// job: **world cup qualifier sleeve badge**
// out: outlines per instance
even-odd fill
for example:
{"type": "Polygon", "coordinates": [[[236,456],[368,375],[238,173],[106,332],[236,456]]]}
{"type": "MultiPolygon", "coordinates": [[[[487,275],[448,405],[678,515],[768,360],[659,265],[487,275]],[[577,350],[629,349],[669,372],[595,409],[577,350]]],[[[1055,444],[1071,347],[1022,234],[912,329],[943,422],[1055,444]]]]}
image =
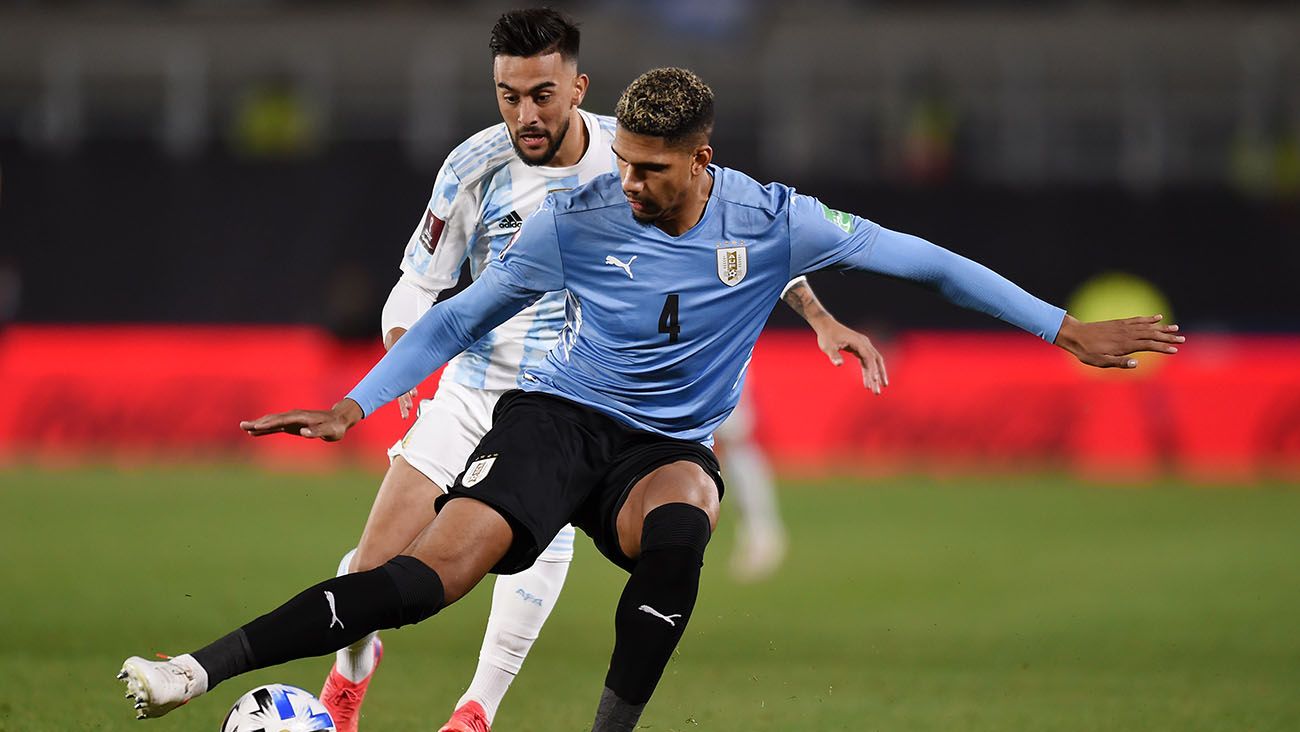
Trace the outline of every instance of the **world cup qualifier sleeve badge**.
{"type": "Polygon", "coordinates": [[[721,281],[729,287],[733,287],[741,282],[747,274],[747,247],[740,242],[729,242],[720,242],[716,251],[717,263],[717,272],[721,281]]]}
{"type": "Polygon", "coordinates": [[[493,454],[480,457],[472,462],[466,469],[461,480],[461,485],[465,488],[469,488],[477,484],[487,477],[496,460],[499,455],[493,454]]]}

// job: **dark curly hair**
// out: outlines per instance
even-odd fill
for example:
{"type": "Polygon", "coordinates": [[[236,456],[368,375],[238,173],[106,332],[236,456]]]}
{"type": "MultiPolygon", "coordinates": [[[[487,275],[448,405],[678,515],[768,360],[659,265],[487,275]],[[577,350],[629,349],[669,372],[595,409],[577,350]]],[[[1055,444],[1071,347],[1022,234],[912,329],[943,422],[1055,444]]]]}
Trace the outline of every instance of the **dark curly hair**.
{"type": "Polygon", "coordinates": [[[580,32],[576,23],[562,12],[549,8],[530,8],[510,11],[502,15],[493,27],[489,44],[493,58],[503,55],[526,58],[558,52],[566,60],[576,60],[579,52],[580,32]]]}
{"type": "Polygon", "coordinates": [[[674,145],[683,143],[696,144],[701,137],[707,141],[712,131],[714,118],[714,98],[711,88],[693,72],[679,68],[658,68],[644,73],[629,85],[618,100],[615,111],[618,124],[630,132],[650,136],[665,138],[668,143],[674,145]]]}

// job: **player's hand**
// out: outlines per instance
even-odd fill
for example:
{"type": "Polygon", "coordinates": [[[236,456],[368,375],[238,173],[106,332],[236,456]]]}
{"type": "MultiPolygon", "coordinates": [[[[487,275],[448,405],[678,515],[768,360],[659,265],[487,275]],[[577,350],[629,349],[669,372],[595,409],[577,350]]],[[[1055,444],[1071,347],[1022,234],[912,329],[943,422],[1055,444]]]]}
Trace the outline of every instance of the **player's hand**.
{"type": "MultiPolygon", "coordinates": [[[[413,388],[411,391],[399,397],[397,401],[401,418],[404,420],[408,418],[412,411],[415,402],[418,397],[418,388],[413,388]]],[[[386,351],[391,349],[401,337],[407,332],[407,328],[395,327],[387,331],[384,335],[383,340],[383,344],[386,351]]]]}
{"type": "Polygon", "coordinates": [[[418,387],[399,397],[397,401],[401,418],[404,420],[408,418],[412,411],[415,401],[418,397],[418,387]]]}
{"type": "Polygon", "coordinates": [[[840,366],[843,362],[842,350],[853,354],[860,362],[864,386],[878,396],[889,383],[884,358],[874,346],[866,335],[849,328],[833,318],[827,318],[824,323],[819,323],[816,327],[819,348],[827,355],[833,365],[840,366]]]}
{"type": "Polygon", "coordinates": [[[239,426],[251,436],[258,437],[281,432],[312,439],[320,439],[330,442],[341,440],[348,429],[363,417],[359,404],[349,399],[344,399],[328,411],[314,410],[298,410],[267,415],[255,420],[241,422],[239,426]]]}
{"type": "Polygon", "coordinates": [[[1138,360],[1128,357],[1135,352],[1150,352],[1171,354],[1178,353],[1177,345],[1185,341],[1184,336],[1178,334],[1179,327],[1175,325],[1161,325],[1162,315],[1156,315],[1095,322],[1082,322],[1067,314],[1058,333],[1056,344],[1068,351],[1085,364],[1100,368],[1137,368],[1138,360]]]}

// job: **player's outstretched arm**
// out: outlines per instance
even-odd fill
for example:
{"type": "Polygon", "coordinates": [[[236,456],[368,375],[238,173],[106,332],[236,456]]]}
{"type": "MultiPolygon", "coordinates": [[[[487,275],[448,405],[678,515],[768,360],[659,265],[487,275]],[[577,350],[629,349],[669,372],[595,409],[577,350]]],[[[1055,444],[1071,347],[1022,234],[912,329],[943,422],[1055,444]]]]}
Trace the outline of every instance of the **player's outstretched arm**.
{"type": "Polygon", "coordinates": [[[1132,353],[1147,352],[1171,354],[1177,353],[1178,349],[1176,345],[1185,341],[1177,325],[1162,325],[1163,316],[1158,314],[1150,316],[1094,322],[1082,322],[1067,314],[1062,322],[1054,344],[1070,352],[1084,364],[1101,368],[1137,368],[1137,360],[1129,357],[1132,353]]]}
{"type": "Polygon", "coordinates": [[[1176,344],[1185,341],[1175,325],[1160,325],[1164,316],[1156,315],[1097,322],[1081,322],[1064,311],[1040,300],[986,267],[917,237],[879,228],[867,262],[877,271],[930,285],[955,304],[989,314],[1038,335],[1070,352],[1087,365],[1102,368],[1136,368],[1137,360],[1127,357],[1136,352],[1177,353],[1176,344]]]}
{"type": "Polygon", "coordinates": [[[547,204],[550,199],[527,222],[499,258],[486,267],[476,281],[459,294],[430,308],[394,343],[389,351],[341,401],[327,412],[301,410],[272,415],[240,424],[252,436],[281,432],[334,441],[342,438],[346,430],[377,408],[405,394],[471,344],[550,291],[561,290],[565,286],[553,216],[547,204]]]}
{"type": "Polygon", "coordinates": [[[879,395],[889,382],[883,357],[877,350],[866,335],[847,327],[834,318],[822,305],[805,278],[801,276],[790,282],[782,295],[783,301],[808,322],[817,334],[819,347],[836,367],[843,363],[842,351],[848,351],[858,359],[861,367],[864,387],[879,395]]]}
{"type": "Polygon", "coordinates": [[[335,441],[342,439],[347,430],[380,406],[408,392],[452,357],[534,301],[543,293],[520,285],[499,267],[488,267],[477,281],[457,296],[436,305],[417,321],[347,396],[328,411],[298,410],[264,416],[256,420],[241,422],[241,428],[254,437],[282,432],[303,437],[335,441]]]}

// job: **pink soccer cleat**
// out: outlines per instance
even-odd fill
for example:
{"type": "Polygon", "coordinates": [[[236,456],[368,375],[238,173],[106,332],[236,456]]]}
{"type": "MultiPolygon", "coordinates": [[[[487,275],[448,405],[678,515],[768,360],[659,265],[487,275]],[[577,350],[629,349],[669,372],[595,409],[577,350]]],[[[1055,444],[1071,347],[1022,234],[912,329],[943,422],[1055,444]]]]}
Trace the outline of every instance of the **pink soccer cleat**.
{"type": "Polygon", "coordinates": [[[359,682],[352,682],[332,667],[319,697],[333,719],[337,732],[357,732],[360,709],[369,684],[383,656],[383,642],[375,638],[375,665],[369,676],[359,682]]]}
{"type": "Polygon", "coordinates": [[[479,703],[470,701],[457,708],[448,722],[438,732],[490,732],[490,726],[485,711],[479,703]]]}

